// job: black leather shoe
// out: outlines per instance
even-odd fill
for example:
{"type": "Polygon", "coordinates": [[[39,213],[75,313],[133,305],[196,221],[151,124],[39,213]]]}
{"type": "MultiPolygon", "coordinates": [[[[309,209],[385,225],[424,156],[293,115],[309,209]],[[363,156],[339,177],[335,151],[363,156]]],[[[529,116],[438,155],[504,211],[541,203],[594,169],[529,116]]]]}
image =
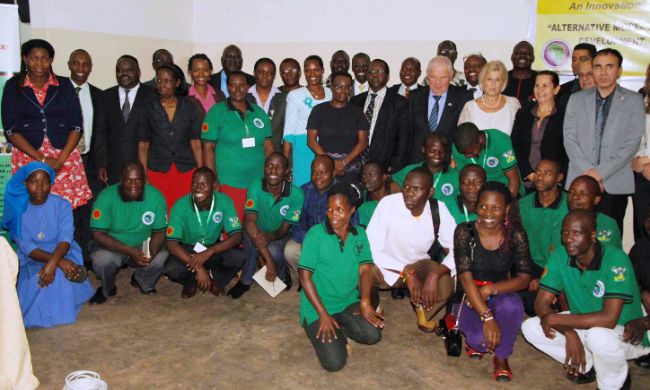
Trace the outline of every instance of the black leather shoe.
{"type": "Polygon", "coordinates": [[[648,354],[636,359],[635,362],[636,365],[643,368],[650,369],[650,354],[648,354]]]}
{"type": "Polygon", "coordinates": [[[132,274],[131,281],[131,285],[139,289],[142,295],[149,295],[156,294],[157,292],[155,288],[148,290],[145,291],[140,285],[135,278],[135,274],[132,274]]]}
{"type": "Polygon", "coordinates": [[[596,378],[596,373],[594,368],[592,366],[592,369],[586,373],[577,375],[578,376],[567,374],[567,379],[576,384],[585,384],[593,382],[596,378]]]}
{"type": "Polygon", "coordinates": [[[238,283],[227,292],[227,296],[228,295],[232,297],[232,299],[237,299],[239,298],[250,289],[250,285],[244,285],[240,280],[238,283]]]}
{"type": "Polygon", "coordinates": [[[291,290],[292,284],[292,280],[288,266],[285,273],[285,278],[284,276],[283,281],[287,286],[286,291],[287,291],[291,290]]]}
{"type": "Polygon", "coordinates": [[[107,301],[107,297],[105,297],[102,290],[102,286],[101,286],[97,288],[96,292],[91,298],[89,301],[89,304],[97,304],[97,305],[105,303],[107,301]]]}

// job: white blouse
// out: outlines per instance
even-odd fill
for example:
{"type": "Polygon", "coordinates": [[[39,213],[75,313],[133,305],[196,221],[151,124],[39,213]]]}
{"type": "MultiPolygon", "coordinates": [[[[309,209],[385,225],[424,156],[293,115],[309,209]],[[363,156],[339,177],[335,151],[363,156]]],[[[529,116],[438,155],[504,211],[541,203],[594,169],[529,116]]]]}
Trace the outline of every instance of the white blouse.
{"type": "Polygon", "coordinates": [[[502,98],[506,98],[506,103],[502,109],[496,112],[489,113],[481,110],[475,99],[466,103],[460,115],[458,124],[469,122],[474,123],[480,130],[491,129],[497,129],[508,135],[511,134],[516,114],[521,107],[518,99],[513,97],[502,95],[502,98]]]}

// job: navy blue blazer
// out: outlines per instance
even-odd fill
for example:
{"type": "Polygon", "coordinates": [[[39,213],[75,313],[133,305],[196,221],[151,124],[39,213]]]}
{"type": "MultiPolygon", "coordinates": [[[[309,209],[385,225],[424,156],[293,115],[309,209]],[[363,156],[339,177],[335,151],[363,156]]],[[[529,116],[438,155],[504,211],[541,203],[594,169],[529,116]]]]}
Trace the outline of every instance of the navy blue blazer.
{"type": "Polygon", "coordinates": [[[19,86],[19,76],[14,76],[6,82],[2,99],[2,122],[5,133],[8,139],[14,134],[20,134],[35,148],[39,150],[46,134],[55,149],[63,149],[71,131],[81,132],[83,124],[80,102],[70,80],[66,77],[56,75],[60,86],[50,86],[47,92],[44,105],[40,105],[32,89],[28,87],[19,86]]]}

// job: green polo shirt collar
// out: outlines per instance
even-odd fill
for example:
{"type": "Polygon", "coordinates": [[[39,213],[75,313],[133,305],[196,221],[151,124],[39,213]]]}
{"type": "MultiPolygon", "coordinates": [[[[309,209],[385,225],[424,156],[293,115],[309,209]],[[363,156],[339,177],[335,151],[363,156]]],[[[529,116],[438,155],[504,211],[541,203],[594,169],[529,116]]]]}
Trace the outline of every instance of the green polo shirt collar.
{"type": "MultiPolygon", "coordinates": [[[[243,116],[239,110],[234,106],[230,97],[229,96],[226,100],[226,106],[228,110],[233,111],[239,114],[239,115],[243,120],[243,116]]],[[[251,104],[245,99],[244,101],[246,107],[246,111],[250,112],[254,112],[254,110],[251,104]]]]}
{"type": "MultiPolygon", "coordinates": [[[[600,270],[602,263],[603,253],[601,245],[599,241],[594,244],[596,245],[594,258],[589,264],[586,270],[589,271],[593,271],[600,270]]],[[[569,266],[573,267],[577,269],[582,273],[582,269],[578,265],[577,260],[575,256],[571,256],[569,262],[569,266]]]]}
{"type": "MultiPolygon", "coordinates": [[[[334,235],[336,234],[330,224],[328,219],[326,218],[323,224],[328,235],[334,235]]],[[[349,232],[356,236],[358,234],[357,230],[354,226],[350,224],[349,228],[349,232]]]]}
{"type": "Polygon", "coordinates": [[[539,192],[535,192],[534,203],[534,207],[537,208],[546,208],[558,210],[560,206],[565,195],[564,191],[558,188],[560,193],[560,195],[556,198],[554,202],[549,205],[550,206],[545,207],[542,205],[539,199],[539,192]]]}
{"type": "MultiPolygon", "coordinates": [[[[285,180],[282,185],[283,185],[280,195],[275,201],[274,204],[276,204],[283,198],[289,197],[291,193],[291,187],[292,187],[291,183],[285,180]]],[[[274,196],[270,190],[268,188],[267,183],[265,178],[263,179],[262,180],[262,191],[266,192],[274,196]]]]}

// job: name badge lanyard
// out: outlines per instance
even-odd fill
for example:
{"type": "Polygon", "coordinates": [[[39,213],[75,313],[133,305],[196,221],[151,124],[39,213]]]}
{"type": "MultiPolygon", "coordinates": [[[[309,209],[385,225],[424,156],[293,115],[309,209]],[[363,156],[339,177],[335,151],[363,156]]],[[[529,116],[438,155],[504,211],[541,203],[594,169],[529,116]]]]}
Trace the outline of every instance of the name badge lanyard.
{"type": "Polygon", "coordinates": [[[440,172],[436,175],[436,176],[435,180],[433,184],[433,188],[436,188],[439,181],[442,175],[442,171],[440,172]]]}
{"type": "Polygon", "coordinates": [[[197,219],[198,222],[201,228],[203,234],[202,235],[201,244],[205,245],[205,240],[207,235],[206,230],[206,229],[209,224],[214,207],[215,203],[215,197],[213,193],[212,195],[212,199],[210,209],[206,219],[205,226],[204,226],[202,221],[200,217],[200,213],[195,201],[193,203],[194,208],[197,219]]]}
{"type": "MultiPolygon", "coordinates": [[[[485,137],[485,152],[483,160],[482,167],[483,168],[485,169],[487,159],[488,143],[488,134],[486,133],[484,133],[485,137]]],[[[478,164],[475,158],[471,157],[470,159],[474,164],[478,164]]]]}
{"type": "Polygon", "coordinates": [[[466,222],[470,222],[469,217],[468,210],[464,203],[463,204],[463,209],[466,222]]]}

